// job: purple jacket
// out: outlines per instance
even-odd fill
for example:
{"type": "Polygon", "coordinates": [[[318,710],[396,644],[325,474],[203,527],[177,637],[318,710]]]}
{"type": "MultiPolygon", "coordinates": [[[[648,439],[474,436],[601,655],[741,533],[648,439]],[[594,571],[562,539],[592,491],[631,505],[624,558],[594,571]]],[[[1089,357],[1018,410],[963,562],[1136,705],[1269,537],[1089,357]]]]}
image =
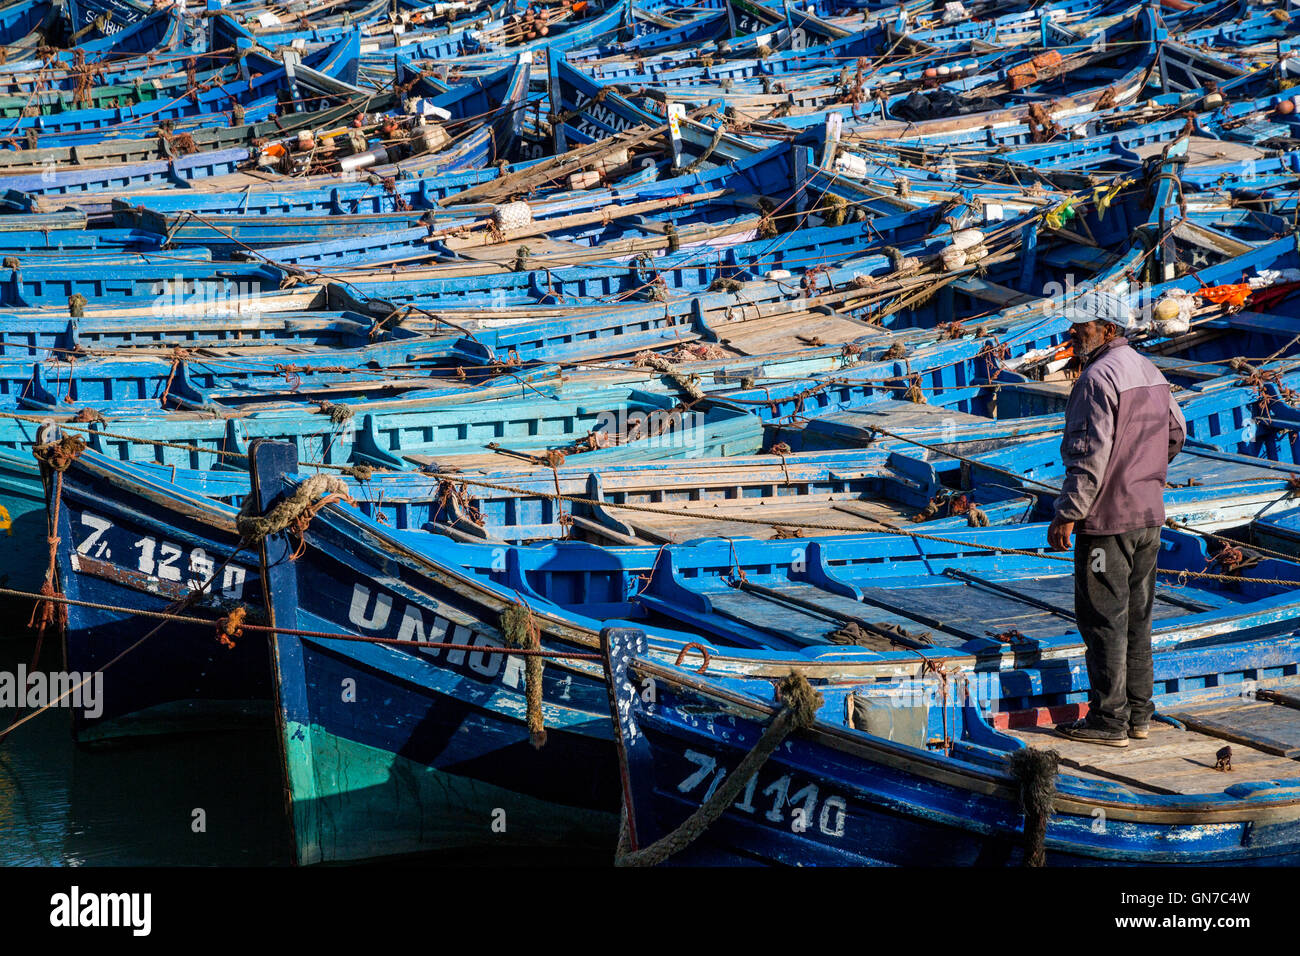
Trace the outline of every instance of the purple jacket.
{"type": "Polygon", "coordinates": [[[1162,525],[1165,519],[1163,496],[1168,464],[1181,448],[1186,436],[1186,422],[1165,378],[1150,361],[1131,348],[1125,338],[1118,336],[1086,358],[1084,369],[1069,395],[1061,452],[1067,475],[1056,503],[1056,516],[1081,523],[1077,530],[1091,534],[1115,534],[1162,525]]]}

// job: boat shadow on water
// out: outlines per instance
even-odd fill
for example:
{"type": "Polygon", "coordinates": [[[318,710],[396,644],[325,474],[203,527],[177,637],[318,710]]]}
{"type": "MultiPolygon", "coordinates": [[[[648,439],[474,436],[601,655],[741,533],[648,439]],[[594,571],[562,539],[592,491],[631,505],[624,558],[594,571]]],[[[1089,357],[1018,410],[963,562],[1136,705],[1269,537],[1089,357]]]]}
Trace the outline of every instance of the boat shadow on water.
{"type": "MultiPolygon", "coordinates": [[[[192,736],[162,736],[81,747],[73,741],[70,711],[56,706],[13,732],[0,746],[0,865],[125,865],[129,866],[282,865],[290,862],[288,835],[277,778],[278,751],[271,728],[217,732],[192,736]]],[[[0,669],[10,673],[30,664],[35,643],[29,632],[0,642],[0,669]]],[[[63,666],[47,643],[39,667],[46,671],[63,666]]],[[[27,711],[0,707],[0,724],[7,726],[27,711]]]]}
{"type": "MultiPolygon", "coordinates": [[[[0,748],[0,866],[44,866],[282,866],[292,863],[291,835],[280,785],[280,759],[273,727],[129,738],[90,746],[74,744],[68,711],[54,708],[15,732],[0,748]]],[[[453,796],[458,780],[443,774],[417,782],[401,756],[390,756],[387,767],[374,763],[375,783],[348,793],[345,800],[324,796],[307,809],[313,816],[330,820],[342,832],[350,826],[354,837],[383,839],[383,826],[365,809],[389,804],[396,792],[412,794],[421,787],[446,787],[438,813],[428,815],[429,836],[439,831],[456,838],[443,841],[447,848],[383,858],[415,866],[606,866],[614,859],[615,819],[609,815],[606,839],[593,839],[524,805],[512,793],[499,796],[501,815],[493,818],[490,795],[466,793],[458,814],[453,796]]],[[[11,673],[30,662],[35,640],[24,632],[0,642],[0,668],[11,673]]],[[[378,862],[379,852],[367,860],[359,839],[352,840],[355,862],[378,862]]],[[[11,724],[22,712],[0,708],[0,724],[11,724]]],[[[529,745],[518,748],[518,767],[527,770],[529,745]]]]}

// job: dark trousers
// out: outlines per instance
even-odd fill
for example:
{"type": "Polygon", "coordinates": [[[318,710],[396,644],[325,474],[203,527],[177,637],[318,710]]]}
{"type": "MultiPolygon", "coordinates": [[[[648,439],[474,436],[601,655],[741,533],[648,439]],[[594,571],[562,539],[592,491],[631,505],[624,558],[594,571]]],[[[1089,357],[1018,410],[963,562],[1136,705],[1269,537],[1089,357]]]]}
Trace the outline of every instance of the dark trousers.
{"type": "Polygon", "coordinates": [[[1126,732],[1129,726],[1149,724],[1153,711],[1153,665],[1151,645],[1151,620],[1161,528],[1154,527],[1112,535],[1075,534],[1075,614],[1086,651],[1085,659],[1090,683],[1088,720],[1091,725],[1113,731],[1126,732]]]}

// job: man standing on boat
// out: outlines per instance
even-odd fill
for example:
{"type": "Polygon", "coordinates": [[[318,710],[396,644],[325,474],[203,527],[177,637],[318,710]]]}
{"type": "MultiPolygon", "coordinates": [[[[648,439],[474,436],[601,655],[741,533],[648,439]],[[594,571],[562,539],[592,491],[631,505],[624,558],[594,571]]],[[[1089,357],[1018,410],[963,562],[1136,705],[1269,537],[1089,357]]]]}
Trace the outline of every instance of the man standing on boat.
{"type": "Polygon", "coordinates": [[[1082,369],[1068,399],[1061,449],[1066,472],[1047,537],[1053,551],[1068,551],[1074,534],[1075,618],[1084,643],[1089,681],[1089,712],[1085,718],[1056,728],[1063,736],[1104,746],[1128,747],[1128,738],[1146,739],[1154,710],[1151,623],[1161,528],[1165,519],[1163,496],[1168,464],[1183,446],[1187,424],[1165,378],[1150,361],[1130,347],[1116,319],[1119,310],[1097,306],[1095,298],[1092,307],[1075,307],[1070,314],[1073,351],[1082,369]]]}

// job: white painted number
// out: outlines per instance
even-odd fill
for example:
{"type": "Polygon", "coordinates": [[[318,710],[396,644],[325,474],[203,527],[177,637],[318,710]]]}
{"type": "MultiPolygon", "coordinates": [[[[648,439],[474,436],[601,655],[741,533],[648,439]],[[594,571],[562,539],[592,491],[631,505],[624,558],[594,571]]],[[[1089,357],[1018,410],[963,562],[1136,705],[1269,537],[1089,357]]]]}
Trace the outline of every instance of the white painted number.
{"type": "Polygon", "coordinates": [[[104,533],[112,527],[111,522],[106,519],[87,513],[82,512],[80,520],[82,525],[91,528],[91,533],[77,546],[77,553],[84,555],[92,555],[92,549],[98,543],[101,547],[91,556],[100,557],[110,557],[105,543],[99,540],[104,533]]]}
{"type": "MultiPolygon", "coordinates": [[[[808,830],[816,819],[818,830],[825,836],[839,838],[846,832],[847,802],[842,796],[832,795],[821,801],[818,785],[809,783],[790,793],[793,782],[791,775],[785,774],[770,782],[760,792],[758,775],[751,777],[742,793],[732,805],[733,809],[750,814],[757,812],[754,803],[756,792],[771,798],[771,807],[763,813],[765,819],[775,824],[786,824],[789,809],[788,824],[795,833],[802,833],[808,830]]],[[[694,792],[706,779],[713,778],[700,797],[701,802],[707,801],[726,777],[727,769],[718,765],[714,757],[692,750],[686,750],[683,757],[697,768],[676,786],[682,794],[694,792]]]]}
{"type": "Polygon", "coordinates": [[[697,765],[700,769],[683,780],[678,786],[679,792],[688,793],[693,790],[717,767],[715,758],[688,749],[685,754],[686,759],[697,765]]]}

